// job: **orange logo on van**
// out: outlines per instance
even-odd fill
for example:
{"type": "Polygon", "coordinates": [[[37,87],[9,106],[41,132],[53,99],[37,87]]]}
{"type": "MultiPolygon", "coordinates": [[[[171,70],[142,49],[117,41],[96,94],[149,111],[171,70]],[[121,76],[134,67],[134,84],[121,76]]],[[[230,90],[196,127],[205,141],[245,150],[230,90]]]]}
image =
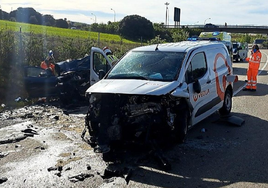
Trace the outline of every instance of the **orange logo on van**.
{"type": "MultiPolygon", "coordinates": [[[[222,91],[219,79],[219,77],[218,73],[216,69],[217,62],[219,58],[222,58],[224,60],[225,64],[228,69],[229,74],[231,73],[231,69],[227,62],[226,58],[220,53],[218,53],[215,58],[214,63],[214,69],[216,81],[216,87],[218,96],[222,99],[220,100],[224,100],[224,92],[226,91],[222,91]]],[[[224,90],[226,87],[226,76],[223,76],[222,81],[222,86],[224,90]]]]}
{"type": "Polygon", "coordinates": [[[197,94],[193,95],[193,100],[196,102],[198,99],[203,97],[209,94],[209,89],[206,90],[201,92],[197,94]]]}

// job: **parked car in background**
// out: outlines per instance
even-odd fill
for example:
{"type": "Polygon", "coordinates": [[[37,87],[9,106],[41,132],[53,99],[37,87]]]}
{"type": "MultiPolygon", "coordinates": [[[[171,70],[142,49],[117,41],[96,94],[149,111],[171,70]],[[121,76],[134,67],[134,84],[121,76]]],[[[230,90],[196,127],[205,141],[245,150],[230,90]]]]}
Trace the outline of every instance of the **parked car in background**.
{"type": "Polygon", "coordinates": [[[237,61],[236,62],[245,60],[247,58],[248,54],[248,44],[246,43],[236,42],[231,43],[233,44],[233,61],[237,61]]]}
{"type": "Polygon", "coordinates": [[[256,44],[260,47],[258,48],[268,48],[268,40],[266,39],[255,39],[253,43],[253,45],[256,44]]]}
{"type": "Polygon", "coordinates": [[[220,27],[211,23],[207,23],[206,25],[205,23],[205,28],[218,28],[220,27]]]}

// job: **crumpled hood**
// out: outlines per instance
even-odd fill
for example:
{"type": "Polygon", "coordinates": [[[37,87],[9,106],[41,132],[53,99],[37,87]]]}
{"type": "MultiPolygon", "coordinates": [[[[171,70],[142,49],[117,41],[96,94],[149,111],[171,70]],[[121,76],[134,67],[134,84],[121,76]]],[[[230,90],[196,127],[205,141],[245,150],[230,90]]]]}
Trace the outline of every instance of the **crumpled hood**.
{"type": "Polygon", "coordinates": [[[140,95],[138,94],[157,95],[163,95],[168,93],[175,89],[175,88],[179,86],[179,82],[175,81],[171,82],[167,82],[153,81],[143,80],[115,79],[103,79],[98,82],[87,89],[86,93],[107,93],[128,94],[135,94],[140,95]]]}

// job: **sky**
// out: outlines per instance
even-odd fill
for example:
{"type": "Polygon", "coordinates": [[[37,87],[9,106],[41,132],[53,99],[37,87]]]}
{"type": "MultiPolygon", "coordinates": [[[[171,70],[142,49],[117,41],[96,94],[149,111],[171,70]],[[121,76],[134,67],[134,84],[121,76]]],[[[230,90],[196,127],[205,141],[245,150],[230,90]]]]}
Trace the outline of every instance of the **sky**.
{"type": "Polygon", "coordinates": [[[20,7],[26,8],[31,7],[43,15],[48,14],[52,15],[56,19],[62,19],[67,18],[67,20],[84,23],[91,24],[95,22],[107,24],[108,21],[114,22],[122,20],[125,16],[134,15],[138,15],[145,18],[153,23],[162,23],[171,25],[175,25],[174,18],[174,7],[179,8],[181,12],[179,25],[202,25],[208,23],[219,25],[223,25],[226,23],[229,25],[243,25],[268,26],[268,0],[262,0],[257,1],[247,0],[165,0],[167,1],[159,0],[0,0],[0,8],[8,13],[20,7]]]}

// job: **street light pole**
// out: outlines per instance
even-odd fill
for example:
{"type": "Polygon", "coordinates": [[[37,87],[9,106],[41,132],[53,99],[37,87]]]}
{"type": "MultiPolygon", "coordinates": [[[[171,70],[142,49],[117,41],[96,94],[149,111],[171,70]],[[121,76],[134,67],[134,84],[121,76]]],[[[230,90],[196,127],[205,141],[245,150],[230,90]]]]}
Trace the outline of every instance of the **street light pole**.
{"type": "Polygon", "coordinates": [[[115,10],[114,10],[111,8],[112,11],[114,11],[114,23],[116,20],[116,14],[115,10]]]}
{"type": "Polygon", "coordinates": [[[95,24],[96,22],[96,15],[92,13],[91,13],[95,18],[95,24]]]}
{"type": "Polygon", "coordinates": [[[168,21],[169,17],[168,19],[169,16],[168,11],[168,7],[169,3],[167,2],[165,3],[166,7],[166,23],[164,24],[168,25],[168,21]]]}
{"type": "Polygon", "coordinates": [[[204,22],[204,26],[206,22],[206,21],[212,18],[207,18],[204,22]]]}

